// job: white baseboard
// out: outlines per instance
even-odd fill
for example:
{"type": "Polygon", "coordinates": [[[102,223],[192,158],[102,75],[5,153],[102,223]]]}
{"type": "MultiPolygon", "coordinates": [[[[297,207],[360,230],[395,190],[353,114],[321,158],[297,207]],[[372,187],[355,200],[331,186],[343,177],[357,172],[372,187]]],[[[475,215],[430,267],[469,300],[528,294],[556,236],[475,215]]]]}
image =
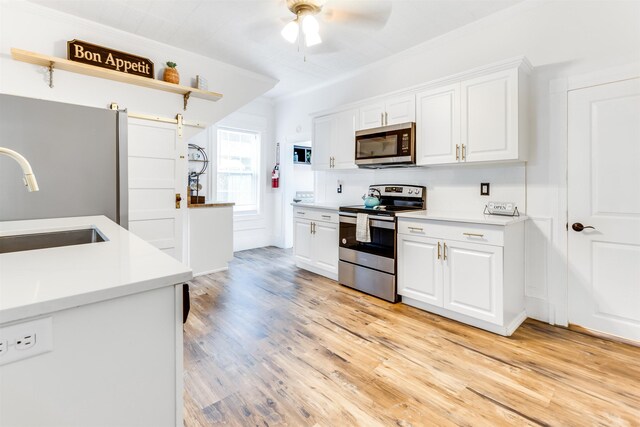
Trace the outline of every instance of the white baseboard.
{"type": "Polygon", "coordinates": [[[195,273],[194,272],[193,277],[197,277],[214,273],[228,270],[229,269],[227,265],[226,267],[223,267],[207,271],[203,272],[195,273]]]}

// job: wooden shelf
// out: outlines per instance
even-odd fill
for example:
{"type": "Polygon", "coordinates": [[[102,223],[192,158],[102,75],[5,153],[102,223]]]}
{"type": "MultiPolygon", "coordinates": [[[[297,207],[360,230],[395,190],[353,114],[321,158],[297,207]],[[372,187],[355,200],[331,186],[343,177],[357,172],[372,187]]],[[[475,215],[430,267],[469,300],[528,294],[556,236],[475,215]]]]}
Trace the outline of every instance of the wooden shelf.
{"type": "Polygon", "coordinates": [[[184,99],[184,108],[186,109],[188,98],[193,97],[213,101],[217,101],[224,96],[219,93],[206,91],[195,88],[170,83],[159,80],[124,73],[64,59],[40,54],[15,48],[11,48],[11,52],[13,59],[49,68],[52,71],[58,69],[110,80],[127,83],[148,88],[182,95],[184,99]]]}

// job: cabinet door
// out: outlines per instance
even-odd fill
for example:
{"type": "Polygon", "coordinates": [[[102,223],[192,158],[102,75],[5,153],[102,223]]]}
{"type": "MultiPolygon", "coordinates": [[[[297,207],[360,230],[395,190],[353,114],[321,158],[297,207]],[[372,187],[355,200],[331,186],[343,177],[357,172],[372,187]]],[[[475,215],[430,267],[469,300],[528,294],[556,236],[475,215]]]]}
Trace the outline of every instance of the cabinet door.
{"type": "Polygon", "coordinates": [[[312,245],[311,222],[310,220],[294,219],[294,254],[296,259],[308,263],[312,262],[312,245]]]}
{"type": "Polygon", "coordinates": [[[359,125],[358,130],[368,129],[383,126],[384,122],[385,105],[383,101],[378,103],[371,104],[361,107],[359,110],[359,125]]]}
{"type": "Polygon", "coordinates": [[[339,247],[339,233],[338,224],[323,222],[314,222],[314,232],[312,242],[312,250],[314,263],[318,267],[336,274],[338,273],[339,247]]]}
{"type": "Polygon", "coordinates": [[[331,155],[334,156],[333,168],[338,169],[352,169],[356,168],[355,161],[355,132],[358,121],[358,109],[352,109],[335,114],[335,129],[336,133],[332,143],[331,155]]]}
{"type": "Polygon", "coordinates": [[[460,83],[454,84],[422,92],[417,95],[416,151],[416,161],[418,165],[424,165],[454,163],[458,162],[460,146],[460,83]]]}
{"type": "Polygon", "coordinates": [[[416,118],[416,109],[415,96],[414,94],[410,94],[387,99],[385,106],[385,125],[390,125],[409,122],[414,122],[416,118]]]}
{"type": "Polygon", "coordinates": [[[518,69],[512,69],[495,73],[462,82],[461,87],[462,97],[461,102],[462,112],[461,116],[462,128],[463,160],[468,162],[481,161],[518,160],[518,69]]]}
{"type": "Polygon", "coordinates": [[[503,248],[489,245],[454,241],[446,241],[446,259],[443,263],[444,267],[444,308],[479,319],[498,324],[502,324],[503,318],[502,302],[503,284],[503,248]]]}
{"type": "Polygon", "coordinates": [[[441,260],[438,256],[438,240],[419,236],[398,235],[398,257],[397,261],[398,267],[397,275],[398,283],[398,294],[427,303],[442,307],[443,303],[442,282],[442,265],[441,260]]]}
{"type": "Polygon", "coordinates": [[[312,168],[315,170],[325,170],[329,169],[331,165],[330,156],[331,145],[334,138],[336,123],[336,117],[332,115],[318,117],[313,119],[313,125],[312,146],[313,150],[312,163],[312,168]]]}

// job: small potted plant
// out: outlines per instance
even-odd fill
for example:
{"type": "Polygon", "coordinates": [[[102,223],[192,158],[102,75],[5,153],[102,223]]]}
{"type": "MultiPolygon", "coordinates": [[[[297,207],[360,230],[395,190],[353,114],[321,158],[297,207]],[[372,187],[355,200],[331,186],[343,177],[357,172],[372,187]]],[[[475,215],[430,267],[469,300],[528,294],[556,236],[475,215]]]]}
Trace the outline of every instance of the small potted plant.
{"type": "Polygon", "coordinates": [[[164,69],[163,80],[170,83],[179,84],[180,77],[178,72],[176,68],[176,63],[170,61],[166,63],[167,68],[164,69]]]}

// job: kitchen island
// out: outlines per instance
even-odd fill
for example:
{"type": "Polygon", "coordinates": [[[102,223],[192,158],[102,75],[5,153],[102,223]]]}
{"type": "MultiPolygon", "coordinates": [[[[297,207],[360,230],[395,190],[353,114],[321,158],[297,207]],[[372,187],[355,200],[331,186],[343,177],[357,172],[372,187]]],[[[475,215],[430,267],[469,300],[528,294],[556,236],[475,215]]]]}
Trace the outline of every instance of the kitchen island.
{"type": "Polygon", "coordinates": [[[95,228],[104,240],[100,242],[0,254],[0,342],[4,343],[4,352],[0,353],[0,425],[21,426],[25,425],[106,426],[120,425],[153,426],[182,425],[182,283],[192,278],[191,270],[103,216],[86,217],[4,222],[0,224],[0,238],[4,236],[95,228]],[[25,336],[32,336],[26,347],[21,339],[25,336]]]}

